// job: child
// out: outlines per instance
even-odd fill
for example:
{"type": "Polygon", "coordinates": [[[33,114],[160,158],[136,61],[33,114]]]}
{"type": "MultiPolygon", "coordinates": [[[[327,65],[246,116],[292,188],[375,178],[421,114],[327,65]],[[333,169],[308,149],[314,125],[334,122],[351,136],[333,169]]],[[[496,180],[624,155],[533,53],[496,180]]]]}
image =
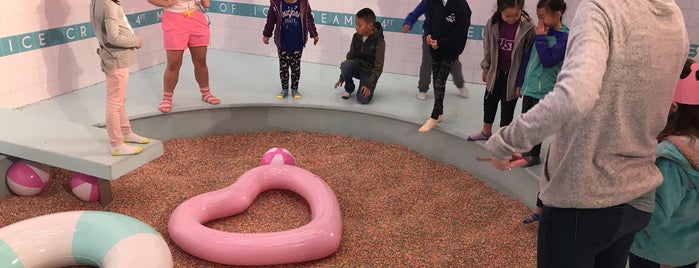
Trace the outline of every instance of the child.
{"type": "Polygon", "coordinates": [[[277,47],[279,57],[280,75],[282,90],[277,96],[278,99],[283,99],[289,94],[289,71],[291,71],[291,82],[292,98],[301,100],[302,96],[299,92],[298,87],[300,76],[300,59],[309,35],[314,39],[314,45],[317,45],[319,39],[314,22],[314,18],[308,0],[270,0],[270,6],[263,32],[263,43],[267,45],[274,31],[274,42],[277,47]]]}
{"type": "Polygon", "coordinates": [[[484,58],[480,65],[483,70],[482,79],[486,84],[486,90],[484,98],[484,122],[482,130],[468,136],[468,141],[487,140],[492,134],[492,126],[497,112],[498,102],[501,102],[501,110],[500,127],[507,126],[513,119],[514,111],[517,101],[516,80],[523,56],[530,49],[531,41],[534,37],[533,26],[528,15],[524,9],[525,0],[497,0],[497,10],[488,21],[485,28],[483,44],[484,50],[484,58]]]}
{"type": "Polygon", "coordinates": [[[384,39],[382,25],[376,21],[376,17],[372,9],[367,8],[363,8],[356,13],[355,24],[356,32],[353,36],[345,61],[340,64],[341,74],[339,79],[335,85],[335,89],[345,83],[344,87],[345,91],[342,95],[342,99],[349,99],[355,88],[353,78],[359,78],[359,91],[356,97],[359,103],[363,104],[367,104],[372,100],[376,85],[383,69],[385,50],[386,45],[384,39]]]}
{"type": "Polygon", "coordinates": [[[663,182],[655,191],[655,207],[649,223],[644,230],[637,233],[631,251],[629,263],[631,268],[668,266],[683,267],[696,267],[699,256],[699,98],[699,64],[688,59],[686,63],[680,79],[676,86],[672,105],[665,128],[658,136],[659,143],[656,155],[656,164],[663,176],[663,182]]]}
{"type": "Polygon", "coordinates": [[[430,117],[418,131],[421,132],[427,132],[437,125],[438,122],[443,120],[443,102],[444,98],[446,81],[450,71],[455,61],[464,50],[468,34],[468,30],[470,26],[471,12],[469,5],[465,0],[429,0],[427,13],[431,19],[430,27],[426,30],[426,42],[431,46],[430,53],[432,60],[433,85],[434,89],[435,99],[432,113],[430,117]]]}
{"type": "Polygon", "coordinates": [[[129,66],[135,62],[135,54],[133,50],[142,47],[142,39],[135,35],[120,5],[119,0],[91,0],[90,7],[90,22],[100,45],[97,51],[101,60],[101,69],[106,75],[107,100],[106,105],[106,128],[111,148],[110,153],[114,156],[140,154],[142,147],[127,145],[123,142],[147,144],[150,140],[133,133],[124,107],[126,90],[129,74],[129,66]]]}
{"type": "MultiPolygon", "coordinates": [[[[566,4],[564,0],[540,0],[537,5],[537,15],[539,20],[535,30],[536,34],[532,48],[525,56],[517,78],[517,93],[523,97],[522,110],[523,114],[536,105],[548,93],[552,91],[562,66],[568,38],[569,28],[561,22],[566,9],[566,4]]],[[[536,165],[540,164],[540,156],[541,144],[536,144],[529,152],[522,154],[526,162],[525,167],[536,165]]],[[[539,220],[543,205],[541,201],[537,196],[536,211],[525,218],[522,222],[526,224],[539,220]]]]}
{"type": "Polygon", "coordinates": [[[153,5],[164,8],[161,26],[163,34],[164,47],[166,51],[167,65],[163,77],[164,91],[162,100],[158,108],[163,114],[171,111],[174,92],[177,83],[185,49],[189,48],[194,69],[194,74],[200,90],[202,101],[212,105],[220,104],[220,99],[214,96],[210,91],[208,67],[206,62],[207,48],[210,38],[210,32],[208,19],[201,9],[199,3],[205,8],[210,8],[210,0],[147,0],[153,5]]]}
{"type": "MultiPolygon", "coordinates": [[[[426,94],[429,88],[431,76],[431,64],[432,60],[430,54],[430,46],[425,42],[430,24],[430,17],[429,13],[426,13],[427,5],[427,0],[421,0],[414,10],[407,15],[404,21],[402,30],[403,34],[409,32],[417,20],[420,16],[425,15],[425,19],[423,23],[423,33],[421,41],[422,45],[422,58],[419,71],[418,90],[417,99],[422,100],[426,100],[426,94]]],[[[460,96],[466,99],[469,95],[469,90],[464,84],[464,80],[462,72],[462,65],[458,58],[454,62],[450,73],[452,76],[454,85],[459,89],[460,96]]]]}

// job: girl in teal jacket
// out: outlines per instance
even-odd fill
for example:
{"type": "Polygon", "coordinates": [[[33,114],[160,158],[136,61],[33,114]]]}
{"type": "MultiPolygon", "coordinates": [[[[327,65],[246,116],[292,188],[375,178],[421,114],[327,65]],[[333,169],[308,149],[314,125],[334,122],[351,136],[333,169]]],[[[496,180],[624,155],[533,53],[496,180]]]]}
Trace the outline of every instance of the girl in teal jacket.
{"type": "Polygon", "coordinates": [[[663,175],[663,183],[656,189],[655,200],[656,205],[650,221],[645,229],[635,235],[635,239],[630,251],[630,268],[649,267],[658,267],[664,265],[679,267],[696,267],[699,256],[699,103],[699,64],[688,60],[682,73],[681,78],[676,87],[674,99],[665,129],[660,133],[656,164],[663,175]]]}

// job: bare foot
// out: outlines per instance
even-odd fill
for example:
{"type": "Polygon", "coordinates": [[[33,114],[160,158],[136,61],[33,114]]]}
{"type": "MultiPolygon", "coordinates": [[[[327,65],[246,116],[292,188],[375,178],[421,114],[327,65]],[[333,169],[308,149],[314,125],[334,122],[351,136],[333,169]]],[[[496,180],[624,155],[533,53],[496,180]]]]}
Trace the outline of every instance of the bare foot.
{"type": "Polygon", "coordinates": [[[438,122],[439,121],[431,118],[430,119],[429,118],[418,131],[421,132],[425,132],[429,131],[437,125],[438,122]]]}

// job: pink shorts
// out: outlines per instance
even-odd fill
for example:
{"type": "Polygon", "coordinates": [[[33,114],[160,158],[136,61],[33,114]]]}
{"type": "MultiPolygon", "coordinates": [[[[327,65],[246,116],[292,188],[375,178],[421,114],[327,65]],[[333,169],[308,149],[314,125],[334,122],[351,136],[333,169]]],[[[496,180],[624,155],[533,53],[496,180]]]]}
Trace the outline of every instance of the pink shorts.
{"type": "Polygon", "coordinates": [[[169,50],[184,50],[188,47],[197,47],[208,46],[210,37],[210,30],[208,26],[208,21],[206,17],[202,12],[198,11],[193,12],[189,18],[182,13],[164,11],[162,15],[162,21],[161,25],[163,32],[164,49],[169,50]]]}

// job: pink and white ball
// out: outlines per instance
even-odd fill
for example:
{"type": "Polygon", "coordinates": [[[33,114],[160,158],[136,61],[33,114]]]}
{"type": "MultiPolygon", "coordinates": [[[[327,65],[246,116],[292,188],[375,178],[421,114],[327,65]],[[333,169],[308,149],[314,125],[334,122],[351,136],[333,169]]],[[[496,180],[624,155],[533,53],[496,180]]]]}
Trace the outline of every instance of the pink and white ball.
{"type": "Polygon", "coordinates": [[[260,161],[260,166],[265,165],[295,165],[295,160],[293,156],[287,149],[280,147],[274,147],[267,151],[262,157],[260,161]]]}
{"type": "Polygon", "coordinates": [[[100,195],[99,191],[98,182],[99,178],[92,176],[76,172],[73,172],[70,181],[71,189],[74,195],[81,200],[88,202],[95,202],[100,200],[100,195]]]}
{"type": "Polygon", "coordinates": [[[48,171],[48,166],[34,162],[25,160],[19,160],[11,165],[7,171],[6,178],[8,188],[15,194],[21,196],[34,196],[43,194],[48,187],[52,179],[48,171]]]}

